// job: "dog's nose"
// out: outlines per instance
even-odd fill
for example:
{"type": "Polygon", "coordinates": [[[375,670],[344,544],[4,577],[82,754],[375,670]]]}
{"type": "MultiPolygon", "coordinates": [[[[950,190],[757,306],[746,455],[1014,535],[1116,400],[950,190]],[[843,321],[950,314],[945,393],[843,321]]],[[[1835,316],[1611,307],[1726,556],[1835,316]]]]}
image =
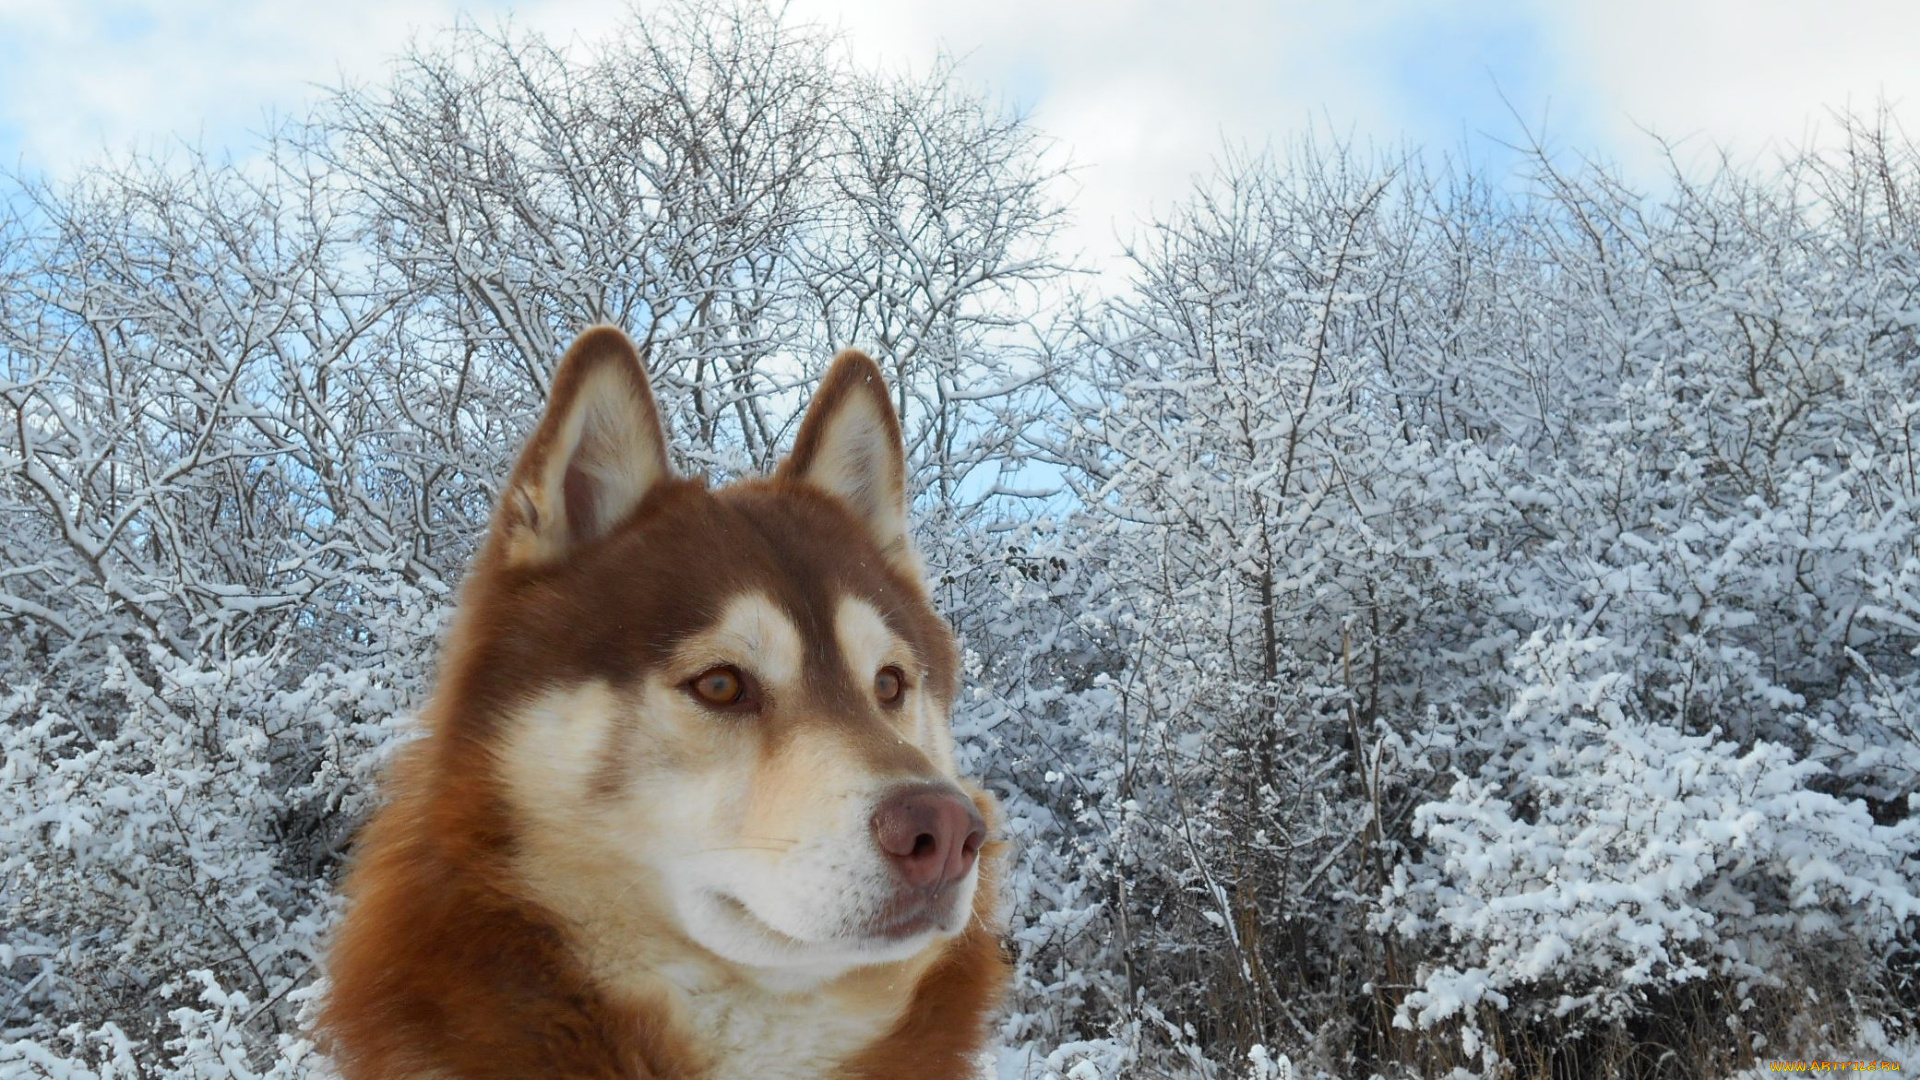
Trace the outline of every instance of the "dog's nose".
{"type": "Polygon", "coordinates": [[[985,837],[985,821],[971,801],[946,785],[916,785],[895,790],[880,801],[871,818],[871,829],[877,844],[909,887],[940,888],[961,880],[971,869],[985,837]]]}

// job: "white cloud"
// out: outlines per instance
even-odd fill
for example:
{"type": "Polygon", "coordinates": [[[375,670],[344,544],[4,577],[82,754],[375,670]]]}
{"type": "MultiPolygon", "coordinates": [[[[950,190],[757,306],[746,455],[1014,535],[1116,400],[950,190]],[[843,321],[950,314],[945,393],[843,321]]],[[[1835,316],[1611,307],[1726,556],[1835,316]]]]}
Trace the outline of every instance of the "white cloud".
{"type": "Polygon", "coordinates": [[[1260,145],[1324,120],[1353,131],[1399,131],[1382,98],[1344,58],[1379,28],[1388,7],[1251,1],[1174,5],[1148,0],[978,0],[967,4],[798,0],[795,10],[811,18],[846,25],[859,46],[924,65],[938,43],[965,59],[965,74],[1032,107],[1036,124],[1061,142],[1077,166],[1074,242],[1103,261],[1117,250],[1115,237],[1185,194],[1195,175],[1206,172],[1226,141],[1260,145]]]}
{"type": "Polygon", "coordinates": [[[1564,62],[1567,82],[1592,100],[1614,147],[1628,164],[1646,164],[1654,153],[1639,128],[1649,128],[1668,138],[1689,138],[1702,147],[1721,143],[1745,157],[1801,146],[1811,135],[1830,130],[1829,108],[1872,109],[1881,97],[1900,105],[1903,116],[1920,116],[1920,5],[1904,0],[1687,0],[1611,0],[1604,4],[1556,4],[1541,0],[1540,10],[1564,62]]]}
{"type": "Polygon", "coordinates": [[[448,25],[464,6],[454,0],[330,0],[309,4],[238,2],[234,0],[129,0],[53,3],[42,0],[0,0],[0,130],[10,135],[9,157],[16,154],[31,168],[62,169],[106,150],[144,149],[177,138],[220,146],[239,145],[273,110],[294,111],[313,97],[316,85],[336,84],[341,78],[372,78],[412,36],[448,25]]]}
{"type": "MultiPolygon", "coordinates": [[[[1497,78],[1521,114],[1535,118],[1551,98],[1559,140],[1644,168],[1652,154],[1636,123],[1676,136],[1699,133],[1751,153],[1773,143],[1797,143],[1831,104],[1869,105],[1883,94],[1920,109],[1919,3],[1838,0],[1815,7],[1802,0],[1394,0],[1365,4],[1272,0],[1231,0],[1175,5],[1145,0],[792,0],[794,17],[844,27],[856,55],[925,69],[940,46],[966,57],[965,76],[1032,106],[1039,125],[1062,141],[1080,167],[1075,243],[1110,256],[1113,234],[1181,196],[1227,139],[1261,145],[1320,123],[1378,142],[1454,140],[1464,128],[1513,135],[1493,85],[1497,78]]],[[[0,154],[57,170],[98,152],[177,136],[238,145],[269,109],[297,110],[318,83],[373,78],[412,35],[446,25],[465,7],[459,0],[335,0],[299,5],[248,0],[136,0],[57,3],[0,0],[0,154]]],[[[515,21],[559,39],[593,39],[626,15],[623,0],[520,0],[515,21]]]]}

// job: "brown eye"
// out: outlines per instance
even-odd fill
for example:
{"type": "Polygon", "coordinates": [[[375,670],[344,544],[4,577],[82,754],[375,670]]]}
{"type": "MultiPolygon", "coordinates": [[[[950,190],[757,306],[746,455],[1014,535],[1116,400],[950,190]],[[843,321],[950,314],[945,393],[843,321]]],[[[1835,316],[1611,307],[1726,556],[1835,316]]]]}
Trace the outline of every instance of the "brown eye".
{"type": "Polygon", "coordinates": [[[708,670],[695,677],[688,685],[692,693],[706,704],[719,707],[738,705],[746,696],[746,679],[737,668],[730,666],[720,666],[708,670]]]}
{"type": "Polygon", "coordinates": [[[896,666],[889,666],[880,670],[875,677],[875,692],[880,702],[889,705],[897,704],[902,696],[905,684],[903,672],[896,666]]]}

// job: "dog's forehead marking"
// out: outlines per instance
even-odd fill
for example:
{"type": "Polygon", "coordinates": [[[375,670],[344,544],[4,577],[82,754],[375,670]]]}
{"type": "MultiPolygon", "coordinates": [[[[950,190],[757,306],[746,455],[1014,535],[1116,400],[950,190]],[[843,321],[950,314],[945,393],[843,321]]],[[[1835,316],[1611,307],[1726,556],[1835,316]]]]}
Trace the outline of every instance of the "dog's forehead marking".
{"type": "Polygon", "coordinates": [[[707,631],[694,637],[693,649],[699,660],[736,658],[749,664],[757,677],[776,684],[793,684],[800,680],[803,671],[804,653],[801,635],[794,622],[770,596],[760,590],[740,593],[727,601],[719,616],[707,631]]]}
{"type": "MultiPolygon", "coordinates": [[[[888,622],[880,610],[864,598],[849,596],[841,598],[835,614],[834,633],[855,686],[870,695],[876,673],[886,664],[898,664],[907,669],[910,685],[921,685],[926,678],[923,659],[917,655],[912,642],[903,637],[888,622]]],[[[945,718],[933,694],[923,691],[908,693],[905,712],[893,721],[895,730],[921,752],[945,775],[954,775],[950,737],[944,737],[938,725],[945,718]]]]}
{"type": "Polygon", "coordinates": [[[915,660],[908,645],[887,622],[882,614],[872,603],[858,596],[846,595],[840,598],[834,613],[834,632],[843,659],[856,686],[868,686],[878,670],[887,663],[913,664],[915,660]]]}

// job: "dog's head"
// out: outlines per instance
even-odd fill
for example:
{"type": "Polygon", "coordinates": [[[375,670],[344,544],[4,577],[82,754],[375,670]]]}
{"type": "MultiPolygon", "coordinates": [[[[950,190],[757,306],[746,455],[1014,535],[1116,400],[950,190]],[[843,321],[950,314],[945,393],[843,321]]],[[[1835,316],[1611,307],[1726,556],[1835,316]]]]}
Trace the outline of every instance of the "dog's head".
{"type": "Polygon", "coordinates": [[[956,776],[948,717],[956,690],[956,644],[931,606],[906,528],[905,467],[899,424],[876,365],[861,354],[842,354],[825,377],[788,457],[773,477],[715,489],[671,474],[663,428],[634,346],[616,330],[600,327],[580,337],[558,367],[548,409],[514,468],[467,596],[456,666],[479,715],[439,718],[454,740],[485,748],[519,861],[537,892],[579,891],[578,903],[644,905],[686,940],[736,965],[808,978],[913,956],[962,929],[971,916],[985,822],[956,776]]]}

